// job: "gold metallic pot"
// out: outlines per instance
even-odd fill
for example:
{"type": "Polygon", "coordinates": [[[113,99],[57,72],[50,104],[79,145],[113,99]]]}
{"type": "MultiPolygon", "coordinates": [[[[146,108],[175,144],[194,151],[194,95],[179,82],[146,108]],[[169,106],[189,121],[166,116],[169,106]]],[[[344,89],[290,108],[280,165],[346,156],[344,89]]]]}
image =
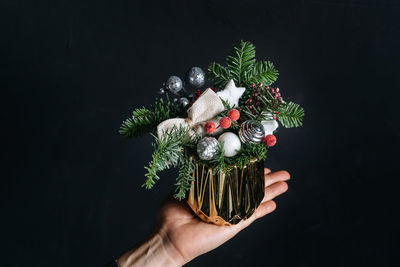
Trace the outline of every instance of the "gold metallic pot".
{"type": "Polygon", "coordinates": [[[264,172],[263,161],[258,161],[254,160],[243,168],[239,168],[235,165],[227,175],[221,172],[214,174],[213,169],[201,163],[197,163],[193,173],[193,178],[187,201],[192,210],[204,221],[218,225],[229,225],[239,223],[241,220],[249,218],[254,212],[264,197],[264,172]]]}

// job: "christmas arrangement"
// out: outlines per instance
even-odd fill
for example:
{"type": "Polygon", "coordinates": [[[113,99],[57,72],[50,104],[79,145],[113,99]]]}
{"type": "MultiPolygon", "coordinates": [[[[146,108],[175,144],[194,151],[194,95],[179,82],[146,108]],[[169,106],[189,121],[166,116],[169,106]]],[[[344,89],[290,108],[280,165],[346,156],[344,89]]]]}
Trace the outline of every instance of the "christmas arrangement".
{"type": "Polygon", "coordinates": [[[154,138],[152,159],[146,168],[146,179],[143,187],[151,189],[159,178],[158,173],[171,167],[179,167],[179,174],[175,182],[175,198],[181,200],[186,199],[189,205],[198,216],[205,221],[220,225],[234,224],[252,215],[264,196],[263,160],[267,157],[267,151],[277,143],[276,133],[279,126],[287,128],[302,126],[304,111],[298,104],[285,100],[280,89],[271,85],[277,80],[278,71],[270,61],[256,61],[254,44],[242,41],[238,44],[233,46],[227,57],[225,66],[214,62],[209,65],[206,74],[200,67],[193,67],[187,72],[184,81],[177,76],[170,76],[160,90],[161,96],[152,106],[135,109],[131,117],[122,122],[119,133],[128,138],[150,133],[154,138]]]}

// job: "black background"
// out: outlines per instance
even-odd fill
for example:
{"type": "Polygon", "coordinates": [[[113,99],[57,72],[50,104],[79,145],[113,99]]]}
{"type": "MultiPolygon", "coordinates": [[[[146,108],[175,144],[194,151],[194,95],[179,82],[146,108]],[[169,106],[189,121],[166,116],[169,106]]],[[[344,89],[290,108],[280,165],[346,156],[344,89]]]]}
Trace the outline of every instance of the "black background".
{"type": "Polygon", "coordinates": [[[167,171],[152,192],[140,188],[144,178],[144,166],[149,161],[152,149],[149,136],[127,141],[116,133],[122,120],[129,116],[133,108],[153,103],[162,82],[169,76],[175,74],[182,76],[190,66],[206,67],[212,60],[222,63],[231,45],[243,39],[255,43],[258,58],[272,60],[280,71],[280,78],[277,83],[285,96],[304,106],[306,113],[304,127],[297,129],[280,129],[277,146],[270,151],[266,165],[273,170],[286,169],[292,174],[288,193],[277,199],[278,208],[274,213],[258,221],[223,246],[194,260],[189,266],[392,266],[397,256],[399,247],[395,217],[398,212],[396,186],[398,175],[399,122],[398,117],[400,42],[400,3],[396,1],[306,0],[299,1],[161,1],[1,1],[0,13],[1,29],[1,127],[2,153],[1,214],[2,266],[99,266],[146,237],[152,229],[156,208],[172,188],[176,172],[167,171]]]}

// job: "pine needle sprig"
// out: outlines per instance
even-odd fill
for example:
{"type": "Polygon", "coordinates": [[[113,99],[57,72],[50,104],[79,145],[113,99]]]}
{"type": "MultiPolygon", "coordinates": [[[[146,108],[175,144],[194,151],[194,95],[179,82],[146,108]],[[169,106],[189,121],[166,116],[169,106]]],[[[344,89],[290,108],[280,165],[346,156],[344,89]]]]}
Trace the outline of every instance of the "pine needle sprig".
{"type": "Polygon", "coordinates": [[[296,104],[292,102],[288,102],[290,103],[286,103],[279,105],[278,110],[277,118],[282,125],[286,128],[289,128],[302,126],[302,123],[304,115],[304,109],[297,104],[296,104]]]}
{"type": "Polygon", "coordinates": [[[214,81],[214,86],[218,88],[224,88],[229,80],[231,79],[231,76],[228,69],[217,63],[213,62],[209,66],[207,70],[206,77],[206,78],[214,81]]]}
{"type": "Polygon", "coordinates": [[[255,62],[255,46],[249,42],[240,41],[239,45],[233,45],[229,54],[226,59],[227,67],[230,73],[230,77],[236,81],[238,86],[242,86],[244,81],[245,82],[249,79],[249,74],[253,71],[253,67],[255,62]]]}
{"type": "Polygon", "coordinates": [[[183,145],[186,141],[187,137],[188,129],[183,127],[178,128],[174,127],[174,128],[167,132],[165,132],[161,139],[157,137],[158,136],[153,135],[155,142],[153,143],[154,151],[152,155],[152,159],[148,166],[145,167],[147,173],[145,174],[146,178],[145,182],[142,186],[147,189],[151,189],[154,185],[156,180],[159,180],[160,178],[157,173],[164,170],[169,168],[178,166],[182,156],[183,152],[183,145]]]}
{"type": "Polygon", "coordinates": [[[190,190],[190,184],[193,178],[193,171],[195,167],[192,157],[186,155],[180,158],[180,165],[179,174],[177,178],[176,187],[174,197],[179,200],[183,200],[186,196],[186,192],[190,190]]]}
{"type": "Polygon", "coordinates": [[[236,165],[240,168],[243,168],[253,160],[256,159],[257,161],[259,160],[263,160],[266,158],[267,152],[267,147],[262,143],[258,143],[254,144],[250,143],[247,143],[243,144],[241,149],[239,153],[235,158],[236,165]]]}
{"type": "Polygon", "coordinates": [[[183,115],[186,110],[172,103],[167,94],[165,102],[162,98],[156,100],[154,105],[152,105],[149,109],[144,107],[136,109],[132,112],[132,116],[128,119],[124,120],[120,128],[119,133],[127,138],[130,138],[142,135],[148,132],[153,132],[157,125],[163,121],[172,117],[179,117],[183,115]]]}
{"type": "Polygon", "coordinates": [[[218,145],[218,149],[216,154],[215,157],[209,162],[212,164],[214,173],[222,172],[223,173],[229,173],[231,170],[233,166],[232,165],[233,161],[229,158],[224,156],[224,150],[223,146],[224,142],[220,142],[218,145]]]}
{"type": "MultiPolygon", "coordinates": [[[[276,81],[279,74],[272,63],[268,61],[260,62],[256,62],[255,55],[255,46],[249,42],[242,41],[238,44],[233,46],[226,59],[226,67],[214,62],[209,65],[206,77],[214,82],[214,86],[219,89],[223,89],[229,80],[233,79],[237,86],[242,86],[249,88],[251,83],[269,85],[276,81]]],[[[249,94],[247,91],[253,91],[248,88],[245,93],[244,97],[249,94]]]]}
{"type": "Polygon", "coordinates": [[[247,80],[248,82],[253,83],[261,83],[264,85],[270,85],[276,81],[279,74],[278,70],[274,67],[273,63],[269,61],[266,61],[262,62],[258,62],[254,64],[254,67],[247,80]]]}

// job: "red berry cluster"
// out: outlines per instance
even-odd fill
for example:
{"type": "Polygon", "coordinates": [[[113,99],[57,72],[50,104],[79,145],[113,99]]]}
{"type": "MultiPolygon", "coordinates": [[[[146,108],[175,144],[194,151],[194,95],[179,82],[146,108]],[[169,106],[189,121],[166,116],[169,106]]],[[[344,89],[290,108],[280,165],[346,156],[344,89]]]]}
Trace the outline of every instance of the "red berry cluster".
{"type": "MultiPolygon", "coordinates": [[[[227,116],[222,117],[219,121],[219,126],[217,127],[220,127],[224,129],[228,129],[231,125],[232,121],[236,121],[238,120],[240,116],[240,112],[236,109],[231,109],[227,114],[227,116]]],[[[216,129],[215,123],[211,121],[210,121],[206,123],[204,127],[205,131],[209,134],[212,134],[216,129]]]]}
{"type": "MultiPolygon", "coordinates": [[[[279,88],[270,88],[267,84],[264,88],[267,90],[263,90],[263,84],[259,83],[257,87],[256,87],[255,83],[251,83],[251,88],[253,88],[253,93],[245,102],[246,105],[254,115],[256,112],[255,108],[263,105],[260,98],[260,94],[263,94],[264,96],[268,95],[268,92],[271,93],[273,98],[276,102],[276,104],[284,102],[281,96],[279,88]]],[[[273,115],[273,119],[276,120],[276,115],[280,113],[274,110],[273,115]]]]}

